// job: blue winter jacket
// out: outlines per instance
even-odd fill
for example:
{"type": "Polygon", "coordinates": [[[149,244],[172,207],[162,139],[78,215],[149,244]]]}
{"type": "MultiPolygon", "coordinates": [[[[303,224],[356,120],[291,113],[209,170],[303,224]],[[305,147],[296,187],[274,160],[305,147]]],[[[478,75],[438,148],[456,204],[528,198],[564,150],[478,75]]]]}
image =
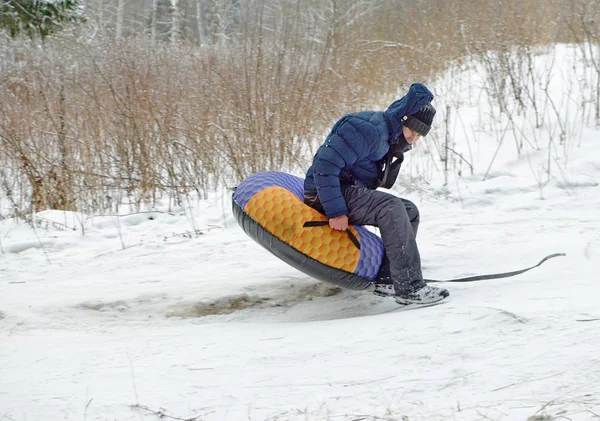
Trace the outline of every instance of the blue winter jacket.
{"type": "Polygon", "coordinates": [[[391,104],[385,112],[367,111],[346,115],[336,122],[324,143],[316,152],[312,166],[307,170],[304,186],[306,196],[317,193],[327,217],[332,218],[349,213],[340,189],[340,185],[354,185],[374,189],[378,188],[378,177],[383,165],[383,158],[389,150],[391,144],[396,143],[402,133],[403,117],[417,112],[433,99],[433,95],[424,84],[416,83],[411,85],[408,94],[391,104]]]}

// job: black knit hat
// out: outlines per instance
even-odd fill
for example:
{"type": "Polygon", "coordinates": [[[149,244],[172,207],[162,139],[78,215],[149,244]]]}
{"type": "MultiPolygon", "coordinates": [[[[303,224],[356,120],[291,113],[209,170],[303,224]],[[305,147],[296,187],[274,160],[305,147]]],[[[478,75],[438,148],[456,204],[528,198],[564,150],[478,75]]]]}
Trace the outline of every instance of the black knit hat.
{"type": "Polygon", "coordinates": [[[432,122],[436,112],[435,108],[429,103],[419,111],[412,115],[406,116],[405,115],[403,125],[414,131],[422,136],[426,136],[430,131],[432,122]]]}

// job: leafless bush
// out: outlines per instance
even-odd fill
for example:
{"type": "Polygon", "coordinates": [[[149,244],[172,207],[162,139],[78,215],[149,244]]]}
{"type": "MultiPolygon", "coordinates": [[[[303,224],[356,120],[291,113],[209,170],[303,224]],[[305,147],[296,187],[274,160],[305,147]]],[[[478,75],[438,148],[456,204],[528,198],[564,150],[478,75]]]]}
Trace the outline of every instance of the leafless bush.
{"type": "MultiPolygon", "coordinates": [[[[422,0],[415,5],[397,1],[361,0],[350,2],[339,0],[251,0],[240,2],[238,18],[227,20],[227,31],[215,32],[206,46],[170,38],[163,44],[151,36],[126,37],[133,29],[123,30],[121,41],[89,30],[58,36],[39,46],[21,41],[3,44],[0,50],[0,190],[3,197],[1,213],[17,215],[48,208],[98,213],[117,211],[124,204],[136,209],[165,197],[177,205],[190,191],[202,195],[217,184],[232,185],[254,172],[265,170],[299,171],[307,165],[312,144],[321,140],[332,123],[344,113],[367,108],[383,108],[403,93],[411,82],[426,80],[463,62],[468,57],[478,56],[490,75],[487,86],[507,119],[534,109],[538,126],[543,115],[540,89],[530,89],[537,81],[531,65],[537,47],[563,38],[576,20],[569,8],[571,0],[558,0],[550,7],[539,7],[539,2],[511,0],[498,5],[482,0],[422,0]]],[[[439,162],[442,157],[473,168],[472,159],[458,150],[430,156],[439,162]]],[[[592,29],[570,33],[592,39],[592,29]]],[[[515,120],[510,129],[516,134],[524,128],[515,120]]],[[[446,135],[446,149],[453,145],[446,135]]],[[[535,145],[537,139],[521,138],[535,145]]]]}
{"type": "MultiPolygon", "coordinates": [[[[571,0],[572,13],[565,16],[565,22],[570,34],[580,48],[583,58],[583,63],[595,73],[595,88],[589,87],[593,95],[587,103],[594,105],[596,124],[600,126],[600,6],[597,1],[589,0],[571,0]]],[[[590,79],[586,78],[584,84],[590,79]]]]}

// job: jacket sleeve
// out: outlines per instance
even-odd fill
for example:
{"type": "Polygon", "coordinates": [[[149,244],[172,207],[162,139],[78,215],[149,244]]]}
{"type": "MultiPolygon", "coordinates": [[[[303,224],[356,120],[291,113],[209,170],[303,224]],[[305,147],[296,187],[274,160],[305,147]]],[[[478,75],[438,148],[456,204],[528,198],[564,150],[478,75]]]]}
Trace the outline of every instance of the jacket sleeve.
{"type": "Polygon", "coordinates": [[[366,157],[369,153],[369,143],[365,137],[369,135],[369,130],[376,130],[367,122],[350,116],[346,116],[336,123],[325,142],[316,153],[313,165],[313,174],[319,200],[328,218],[332,218],[349,213],[340,188],[340,173],[343,168],[350,166],[360,159],[366,157]]]}

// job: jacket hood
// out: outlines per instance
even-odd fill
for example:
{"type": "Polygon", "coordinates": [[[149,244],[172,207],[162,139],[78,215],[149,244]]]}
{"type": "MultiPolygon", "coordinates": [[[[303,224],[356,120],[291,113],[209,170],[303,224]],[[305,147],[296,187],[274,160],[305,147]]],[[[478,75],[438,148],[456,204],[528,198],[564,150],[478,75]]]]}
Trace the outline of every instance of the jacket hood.
{"type": "Polygon", "coordinates": [[[402,133],[403,120],[405,116],[411,115],[421,110],[424,106],[432,101],[434,96],[426,86],[420,83],[415,83],[411,85],[407,94],[401,98],[392,103],[384,113],[384,116],[388,124],[390,131],[390,143],[394,143],[398,142],[399,137],[402,133]]]}

